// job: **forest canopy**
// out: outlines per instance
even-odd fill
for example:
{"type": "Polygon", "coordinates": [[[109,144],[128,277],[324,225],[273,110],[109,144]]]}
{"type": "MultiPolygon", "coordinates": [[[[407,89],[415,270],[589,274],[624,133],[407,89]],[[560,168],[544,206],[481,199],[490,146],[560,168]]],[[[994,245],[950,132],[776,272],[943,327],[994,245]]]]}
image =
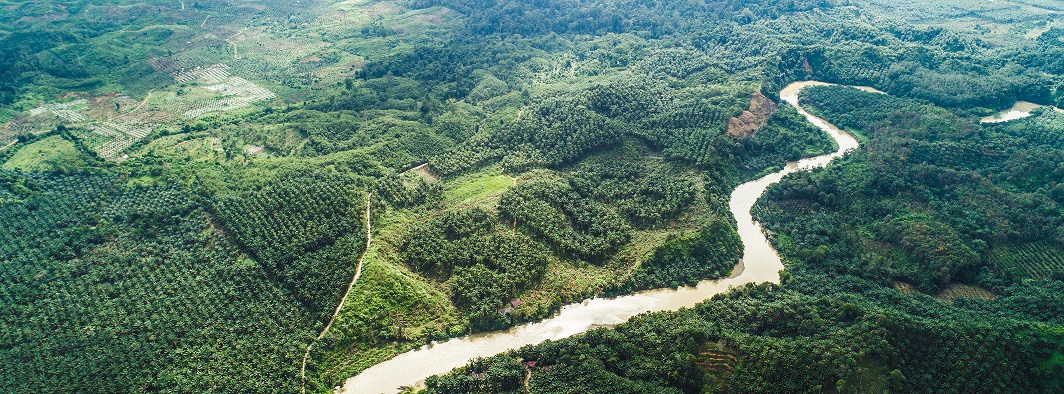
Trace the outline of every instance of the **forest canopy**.
{"type": "Polygon", "coordinates": [[[328,392],[369,367],[434,341],[512,327],[550,317],[567,304],[739,275],[744,251],[728,201],[736,186],[782,169],[790,162],[836,151],[837,143],[800,113],[803,108],[856,136],[861,146],[820,170],[795,172],[769,188],[753,210],[785,266],[778,283],[743,286],[687,309],[639,316],[630,322],[485,358],[425,382],[427,392],[1057,392],[1061,390],[1064,257],[1064,34],[1054,1],[748,0],[645,0],[155,1],[5,2],[0,17],[0,205],[0,384],[12,392],[328,392]],[[803,88],[797,108],[778,97],[782,87],[806,79],[861,88],[822,86],[803,88]],[[1024,118],[980,123],[1018,103],[1024,118]]]}

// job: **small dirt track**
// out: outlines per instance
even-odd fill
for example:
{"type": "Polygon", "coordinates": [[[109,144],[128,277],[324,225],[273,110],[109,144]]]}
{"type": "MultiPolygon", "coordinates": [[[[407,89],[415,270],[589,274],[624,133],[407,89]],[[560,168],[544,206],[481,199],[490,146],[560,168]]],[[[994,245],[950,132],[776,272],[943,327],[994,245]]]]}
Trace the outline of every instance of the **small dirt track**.
{"type": "Polygon", "coordinates": [[[301,375],[301,393],[305,394],[305,387],[306,379],[305,375],[306,363],[313,346],[317,341],[322,339],[331,327],[336,317],[344,305],[354,285],[361,275],[364,260],[370,246],[372,230],[370,211],[372,193],[368,193],[366,199],[366,208],[365,212],[366,224],[366,245],[364,250],[359,259],[355,273],[338,305],[327,324],[315,339],[308,345],[303,358],[302,363],[300,377],[301,375]]]}

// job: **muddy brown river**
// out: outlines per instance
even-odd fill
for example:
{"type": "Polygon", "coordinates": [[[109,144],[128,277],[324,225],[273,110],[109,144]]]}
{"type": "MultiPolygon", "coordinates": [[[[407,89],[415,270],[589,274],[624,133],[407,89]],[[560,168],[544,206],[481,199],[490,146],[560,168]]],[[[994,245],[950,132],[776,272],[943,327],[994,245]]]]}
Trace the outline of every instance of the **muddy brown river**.
{"type": "Polygon", "coordinates": [[[827,84],[817,82],[796,82],[781,90],[781,99],[791,104],[813,124],[831,136],[837,143],[838,149],[832,153],[788,163],[784,169],[738,186],[730,196],[729,207],[738,224],[738,232],[744,247],[743,257],[730,278],[702,281],[695,287],[651,290],[614,298],[595,298],[562,307],[554,316],[539,322],[522,325],[507,330],[473,335],[432,344],[402,354],[367,369],[358,375],[347,379],[340,392],[349,394],[382,393],[396,393],[399,386],[415,385],[432,375],[441,374],[465,365],[471,358],[492,356],[522,346],[560,339],[585,332],[594,327],[613,325],[624,322],[641,313],[672,310],[691,306],[733,287],[749,283],[779,282],[779,273],[784,267],[777,253],[767,240],[760,225],[752,220],[751,208],[767,187],[793,172],[825,166],[832,160],[859,146],[856,139],[823,120],[810,114],[798,105],[797,93],[806,86],[827,84]]]}

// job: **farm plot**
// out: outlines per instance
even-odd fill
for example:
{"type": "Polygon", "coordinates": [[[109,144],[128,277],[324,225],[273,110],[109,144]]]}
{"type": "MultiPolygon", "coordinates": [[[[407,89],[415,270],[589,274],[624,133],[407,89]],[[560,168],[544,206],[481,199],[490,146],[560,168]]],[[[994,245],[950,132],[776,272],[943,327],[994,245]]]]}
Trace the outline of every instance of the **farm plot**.
{"type": "Polygon", "coordinates": [[[32,109],[29,112],[31,116],[37,116],[49,113],[64,119],[71,117],[81,119],[76,121],[84,120],[85,117],[78,112],[89,103],[89,100],[83,98],[68,102],[42,105],[32,109]]]}
{"type": "MultiPolygon", "coordinates": [[[[51,115],[61,123],[70,123],[88,129],[95,138],[86,139],[86,143],[101,156],[108,158],[117,157],[122,151],[148,135],[154,125],[145,122],[142,116],[130,113],[124,114],[112,120],[100,122],[83,113],[90,110],[90,100],[82,98],[68,102],[42,105],[29,111],[30,117],[42,117],[51,115]]],[[[47,119],[41,119],[38,123],[49,124],[47,119]]],[[[121,102],[133,101],[127,97],[119,96],[126,99],[121,102]]],[[[114,104],[115,100],[105,100],[110,104],[114,104]]]]}
{"type": "Polygon", "coordinates": [[[193,104],[192,109],[183,112],[183,116],[187,118],[194,118],[210,113],[231,110],[245,107],[255,102],[275,98],[276,94],[251,82],[239,77],[230,77],[224,83],[204,87],[209,91],[222,95],[224,97],[193,104]]]}
{"type": "Polygon", "coordinates": [[[271,91],[243,78],[230,75],[228,64],[220,63],[209,66],[192,68],[177,66],[178,62],[157,58],[150,61],[155,66],[170,70],[175,82],[182,86],[174,91],[151,91],[141,101],[122,95],[96,97],[91,100],[83,98],[67,102],[42,105],[29,111],[30,119],[25,126],[36,126],[43,131],[65,122],[89,131],[76,133],[89,147],[105,158],[117,158],[128,148],[148,136],[157,128],[178,123],[207,114],[241,108],[256,102],[275,98],[276,94],[271,91]]]}
{"type": "Polygon", "coordinates": [[[179,84],[191,82],[201,79],[209,83],[220,83],[226,80],[231,76],[227,70],[231,67],[223,63],[219,63],[208,67],[197,67],[191,70],[179,70],[172,74],[175,81],[179,84]]]}
{"type": "Polygon", "coordinates": [[[251,28],[227,40],[234,52],[232,63],[233,69],[244,75],[255,75],[275,85],[292,85],[306,79],[304,74],[316,68],[314,64],[300,63],[300,61],[333,45],[322,41],[319,37],[315,39],[307,38],[302,34],[279,35],[270,32],[263,28],[251,28]]]}
{"type": "Polygon", "coordinates": [[[989,300],[994,300],[997,296],[984,289],[978,287],[956,283],[954,283],[935,296],[936,299],[948,302],[952,302],[960,297],[984,299],[989,300]]]}
{"type": "Polygon", "coordinates": [[[1002,245],[992,249],[990,259],[994,264],[1004,271],[1020,276],[1035,277],[1048,277],[1054,273],[1064,273],[1064,248],[1049,242],[1043,241],[1017,245],[1002,245]]]}

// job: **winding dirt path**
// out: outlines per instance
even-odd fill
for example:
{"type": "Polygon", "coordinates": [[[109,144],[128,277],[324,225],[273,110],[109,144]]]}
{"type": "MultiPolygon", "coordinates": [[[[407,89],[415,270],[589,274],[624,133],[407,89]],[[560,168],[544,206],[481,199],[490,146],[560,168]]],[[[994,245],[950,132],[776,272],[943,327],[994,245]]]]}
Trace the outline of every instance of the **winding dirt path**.
{"type": "Polygon", "coordinates": [[[146,103],[150,98],[154,90],[155,89],[150,89],[145,98],[138,104],[138,106],[128,113],[134,113],[141,109],[146,103]]]}
{"type": "Polygon", "coordinates": [[[300,377],[301,375],[301,393],[305,394],[305,384],[306,382],[305,371],[307,360],[314,344],[325,336],[333,323],[336,317],[344,305],[354,285],[361,275],[363,263],[370,246],[372,230],[370,211],[372,193],[368,193],[366,199],[366,207],[365,211],[366,225],[366,244],[363,252],[359,259],[354,276],[347,287],[345,293],[326,326],[322,330],[316,338],[308,345],[303,358],[302,363],[300,377]]]}

